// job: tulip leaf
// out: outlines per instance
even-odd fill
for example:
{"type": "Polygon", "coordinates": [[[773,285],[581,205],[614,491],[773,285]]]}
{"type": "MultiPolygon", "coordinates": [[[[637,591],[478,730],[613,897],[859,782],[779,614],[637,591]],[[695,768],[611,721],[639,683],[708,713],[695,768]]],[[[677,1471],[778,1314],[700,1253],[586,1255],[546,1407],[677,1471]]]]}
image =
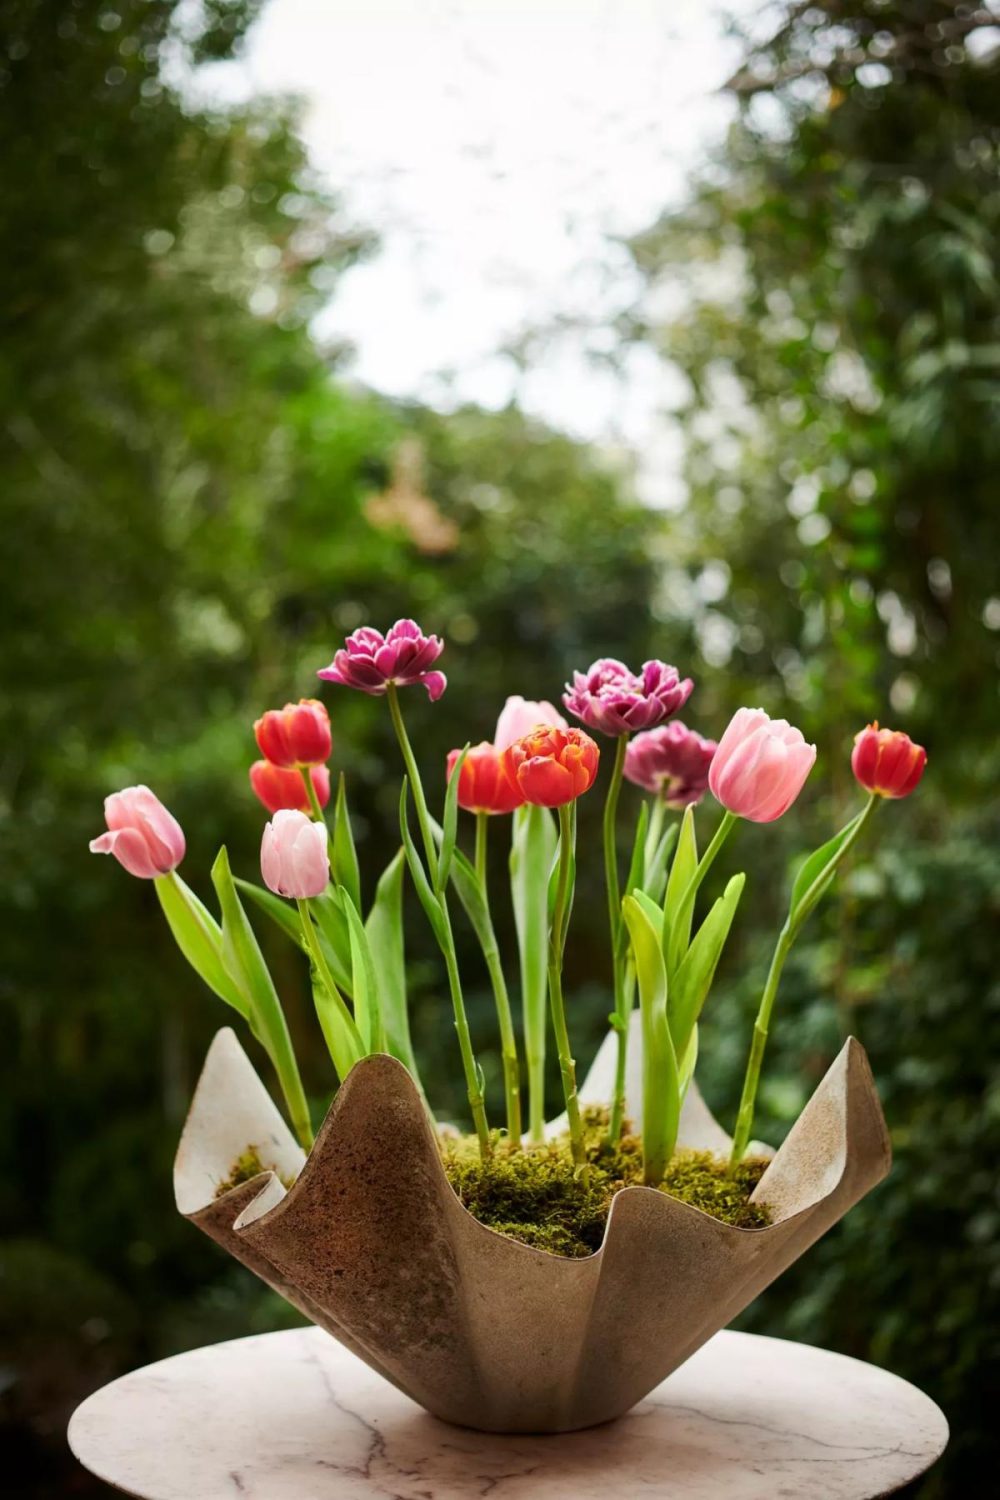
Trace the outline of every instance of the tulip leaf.
{"type": "Polygon", "coordinates": [[[558,834],[552,815],[547,809],[528,804],[514,813],[509,867],[511,892],[519,952],[523,1026],[529,1083],[530,1128],[532,1140],[540,1140],[544,1123],[544,1082],[547,1016],[547,950],[548,934],[547,893],[550,874],[558,846],[558,834]]]}
{"type": "Polygon", "coordinates": [[[332,844],[332,860],[334,881],[348,892],[356,911],[361,908],[361,891],[359,867],[347,804],[345,778],[342,772],[339,779],[335,808],[332,844]]]}
{"type": "Polygon", "coordinates": [[[678,1084],[681,1101],[685,1098],[696,1068],[698,1053],[698,1027],[695,1023],[682,1057],[678,1060],[678,1084]]]}
{"type": "Polygon", "coordinates": [[[343,1081],[364,1052],[356,1032],[352,1032],[340,1008],[324,983],[315,966],[311,964],[311,985],[315,1010],[325,1042],[339,1080],[343,1081]]]}
{"type": "MultiPolygon", "coordinates": [[[[346,925],[340,912],[333,904],[333,898],[325,893],[321,897],[311,898],[310,906],[318,920],[318,935],[323,954],[337,983],[348,996],[352,994],[351,977],[343,962],[342,953],[345,947],[349,951],[346,925]],[[340,951],[335,949],[327,932],[335,928],[338,917],[341,921],[336,934],[340,951]],[[319,922],[320,912],[327,929],[319,922]],[[328,907],[333,907],[332,914],[328,914],[328,907]]],[[[297,911],[282,898],[267,889],[240,877],[234,877],[234,885],[277,925],[300,950],[310,956],[308,945],[303,935],[297,911]]]]}
{"type": "Polygon", "coordinates": [[[834,878],[841,850],[864,815],[863,809],[838,833],[805,859],[798,869],[792,888],[789,911],[789,922],[797,928],[806,920],[834,878]]]}
{"type": "Polygon", "coordinates": [[[661,914],[657,905],[638,892],[623,900],[623,917],[629,931],[638,983],[643,1044],[643,1181],[653,1187],[660,1183],[676,1145],[681,1099],[677,1060],[667,1018],[668,985],[661,938],[661,914]]]}
{"type": "Polygon", "coordinates": [[[353,985],[351,951],[348,925],[337,895],[339,887],[328,887],[319,896],[311,898],[309,905],[319,931],[321,946],[333,978],[340,989],[349,996],[353,996],[353,985]]]}
{"type": "Polygon", "coordinates": [[[339,894],[349,930],[352,964],[355,1021],[368,1053],[384,1051],[384,1029],[381,1021],[376,973],[366,933],[359,914],[345,887],[339,894]]]}
{"type": "Polygon", "coordinates": [[[693,897],[688,895],[698,867],[697,843],[694,822],[694,806],[689,806],[684,813],[667,884],[663,920],[663,941],[669,975],[675,974],[689,945],[694,905],[693,897]]]}
{"type": "Polygon", "coordinates": [[[668,865],[679,833],[679,825],[672,822],[664,832],[651,856],[646,860],[642,885],[642,889],[657,905],[662,905],[665,891],[668,865]]]}
{"type": "Polygon", "coordinates": [[[495,932],[487,900],[473,865],[460,849],[454,851],[451,873],[451,880],[482,948],[496,947],[495,932]]]}
{"type": "Polygon", "coordinates": [[[271,1058],[288,1104],[293,1124],[300,1140],[311,1142],[312,1135],[305,1098],[284,1013],[268,969],[233,882],[227,851],[223,845],[210,872],[222,913],[222,955],[228,974],[246,998],[254,1030],[271,1058]]]}
{"type": "Polygon", "coordinates": [[[420,1089],[420,1080],[410,1034],[406,984],[403,914],[403,888],[406,852],[400,847],[378,881],[374,901],[365,924],[368,945],[374,967],[379,1004],[389,1052],[406,1066],[420,1089]]]}
{"type": "Polygon", "coordinates": [[[459,755],[448,781],[445,798],[437,877],[437,892],[446,891],[457,838],[458,796],[462,769],[470,747],[468,742],[459,755]]]}
{"type": "Polygon", "coordinates": [[[400,798],[400,829],[407,863],[415,889],[439,944],[444,948],[448,942],[447,923],[439,901],[432,889],[410,831],[408,820],[408,780],[404,775],[400,798]]]}
{"type": "Polygon", "coordinates": [[[678,1057],[684,1056],[710,988],[745,884],[745,874],[738,874],[729,881],[722,896],[717,899],[693,940],[671,984],[668,1017],[675,1050],[678,1057]]]}
{"type": "Polygon", "coordinates": [[[246,1019],[249,1019],[249,1006],[244,994],[229,976],[223,957],[221,928],[209,911],[175,872],[154,881],[157,895],[172,934],[183,956],[208,987],[246,1019]]]}

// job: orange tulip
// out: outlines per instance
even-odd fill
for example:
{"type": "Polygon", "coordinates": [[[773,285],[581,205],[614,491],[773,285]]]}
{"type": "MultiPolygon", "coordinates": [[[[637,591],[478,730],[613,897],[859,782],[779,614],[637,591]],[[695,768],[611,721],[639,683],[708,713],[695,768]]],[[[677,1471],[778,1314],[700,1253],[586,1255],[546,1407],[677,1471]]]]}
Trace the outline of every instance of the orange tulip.
{"type": "Polygon", "coordinates": [[[553,808],[569,803],[590,789],[596,777],[600,755],[597,743],[581,729],[540,726],[502,752],[501,763],[508,779],[528,804],[553,808]]]}

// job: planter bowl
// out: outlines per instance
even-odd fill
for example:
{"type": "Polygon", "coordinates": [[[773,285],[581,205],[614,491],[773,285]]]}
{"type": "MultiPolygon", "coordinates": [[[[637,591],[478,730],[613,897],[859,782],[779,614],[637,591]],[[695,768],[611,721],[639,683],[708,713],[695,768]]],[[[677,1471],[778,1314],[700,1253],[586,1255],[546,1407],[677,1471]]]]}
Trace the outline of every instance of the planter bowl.
{"type": "MultiPolygon", "coordinates": [[[[602,1247],[588,1258],[569,1259],[531,1248],[483,1226],[465,1210],[447,1180],[431,1125],[408,1072],[391,1056],[372,1056],[357,1064],[338,1092],[307,1159],[298,1147],[233,1033],[225,1028],[212,1042],[180,1143],[173,1172],[177,1209],[303,1313],[432,1414],[453,1423],[493,1432],[563,1432],[599,1424],[626,1412],[732,1319],[884,1176],[891,1165],[888,1137],[865,1052],[849,1038],[766,1171],[752,1196],[768,1206],[773,1221],[765,1228],[737,1229],[659,1191],[633,1185],[614,1197],[602,1247]],[[250,1144],[272,1169],[216,1197],[218,1187],[250,1144]],[[287,1192],[279,1178],[297,1178],[287,1192]]],[[[726,1153],[729,1143],[692,1084],[681,1121],[680,1146],[726,1153]]],[[[608,1099],[613,1050],[605,1044],[580,1094],[584,1102],[608,1099]]],[[[630,1055],[629,1111],[638,1128],[639,1036],[634,1032],[630,1055]]]]}

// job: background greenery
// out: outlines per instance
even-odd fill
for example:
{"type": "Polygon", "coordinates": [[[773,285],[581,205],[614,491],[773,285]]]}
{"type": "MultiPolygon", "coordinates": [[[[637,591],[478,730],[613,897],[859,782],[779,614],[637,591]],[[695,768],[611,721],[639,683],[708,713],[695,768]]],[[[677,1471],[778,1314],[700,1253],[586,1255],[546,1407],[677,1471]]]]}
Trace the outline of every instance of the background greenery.
{"type": "MultiPolygon", "coordinates": [[[[229,55],[258,7],[250,0],[207,0],[199,12],[167,0],[0,0],[0,118],[4,151],[0,609],[4,620],[0,778],[3,1082],[0,1092],[0,1430],[22,1495],[104,1494],[69,1462],[61,1438],[70,1407],[91,1388],[135,1363],[198,1343],[280,1325],[292,1315],[173,1214],[171,1153],[203,1052],[223,1012],[173,952],[148,887],[87,853],[107,790],[143,779],[174,809],[189,834],[185,874],[200,890],[219,841],[252,873],[261,820],[246,783],[255,714],[315,688],[314,672],[349,628],[410,613],[448,638],[449,694],[437,709],[406,695],[430,785],[451,743],[486,735],[507,692],[556,697],[567,671],[599,654],[667,656],[698,680],[688,722],[712,734],[743,701],[789,714],[821,748],[815,783],[791,818],[731,841],[727,869],[748,868],[751,892],[706,1024],[699,1078],[722,1118],[730,1118],[792,852],[825,836],[855,801],[847,760],[854,731],[877,715],[928,745],[931,766],[916,798],[887,809],[788,967],[766,1072],[760,1133],[780,1138],[851,1028],[868,1046],[894,1138],[893,1177],[746,1313],[742,1325],[817,1342],[890,1365],[941,1401],[954,1427],[949,1456],[918,1489],[924,1499],[970,1493],[997,1453],[989,1394],[1000,1376],[998,979],[994,938],[1000,892],[996,777],[1000,414],[1000,87],[977,37],[991,13],[938,0],[832,0],[792,8],[733,80],[741,117],[682,212],[653,225],[631,248],[650,290],[619,324],[620,343],[647,342],[682,369],[688,506],[669,516],[642,509],[607,460],[511,410],[438,415],[352,389],[306,330],[342,272],[374,244],[312,175],[286,103],[222,110],[184,106],[163,70],[229,55]]],[[[380,704],[346,692],[332,698],[338,766],[348,770],[365,878],[370,882],[394,845],[395,757],[380,704]]],[[[441,1109],[461,1113],[459,1073],[435,955],[414,912],[410,950],[416,1034],[426,1078],[441,1109]]],[[[598,1042],[607,1008],[598,859],[582,882],[569,962],[574,1034],[584,1064],[598,1042]]],[[[271,952],[317,1107],[332,1087],[294,957],[271,952]]],[[[498,1114],[498,1071],[488,998],[471,948],[467,965],[476,1037],[498,1114]]],[[[580,810],[592,838],[597,797],[580,810]]]]}

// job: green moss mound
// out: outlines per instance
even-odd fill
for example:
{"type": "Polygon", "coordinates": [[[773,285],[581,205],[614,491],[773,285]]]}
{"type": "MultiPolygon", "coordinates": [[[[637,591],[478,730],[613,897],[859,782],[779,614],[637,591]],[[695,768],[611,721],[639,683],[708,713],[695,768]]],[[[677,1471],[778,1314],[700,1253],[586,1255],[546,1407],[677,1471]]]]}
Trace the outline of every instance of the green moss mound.
{"type": "MultiPolygon", "coordinates": [[[[234,1162],[228,1178],[216,1187],[215,1197],[219,1198],[229,1191],[263,1173],[274,1169],[262,1161],[257,1147],[251,1144],[234,1162]]],[[[286,1189],[290,1188],[294,1181],[294,1177],[277,1173],[286,1189]]]]}
{"type": "MultiPolygon", "coordinates": [[[[591,1178],[586,1186],[575,1176],[566,1135],[545,1144],[518,1150],[505,1142],[498,1143],[489,1162],[481,1161],[475,1137],[464,1136],[444,1141],[442,1151],[446,1174],[461,1202],[483,1224],[535,1248],[574,1258],[590,1255],[601,1246],[612,1199],[625,1186],[642,1184],[641,1138],[624,1134],[617,1148],[611,1151],[603,1140],[608,1111],[590,1109],[584,1115],[591,1178]]],[[[721,1221],[743,1228],[761,1228],[771,1222],[766,1206],[748,1201],[768,1164],[762,1159],[746,1159],[732,1176],[727,1162],[706,1152],[686,1151],[674,1156],[659,1190],[691,1204],[721,1221]]]]}

